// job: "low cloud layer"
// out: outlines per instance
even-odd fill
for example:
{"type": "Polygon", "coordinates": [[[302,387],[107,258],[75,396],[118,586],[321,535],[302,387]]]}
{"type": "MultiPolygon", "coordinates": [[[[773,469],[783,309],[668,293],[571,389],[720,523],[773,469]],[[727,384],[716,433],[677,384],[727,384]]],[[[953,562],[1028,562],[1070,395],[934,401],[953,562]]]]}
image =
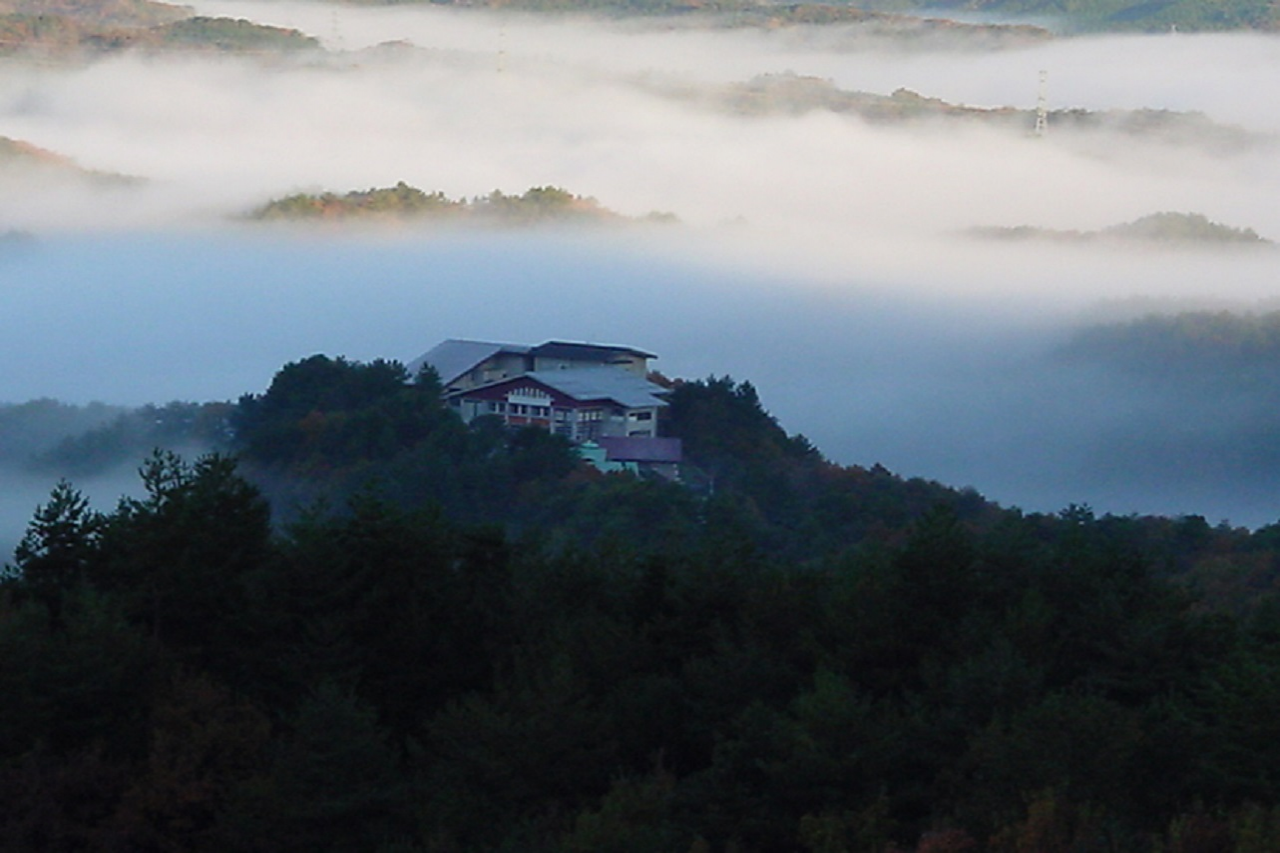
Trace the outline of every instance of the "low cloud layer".
{"type": "Polygon", "coordinates": [[[1040,69],[1048,71],[1051,108],[1199,110],[1211,119],[1261,133],[1280,132],[1280,106],[1254,94],[1280,67],[1274,40],[1259,36],[1121,37],[1059,41],[1024,49],[907,51],[888,42],[861,51],[840,50],[816,31],[668,31],[402,6],[382,8],[205,0],[195,10],[300,28],[326,42],[333,53],[287,60],[118,56],[72,68],[14,66],[0,77],[0,108],[7,134],[68,155],[86,167],[145,177],[148,189],[113,195],[106,204],[61,194],[0,204],[0,221],[16,227],[201,225],[246,210],[284,192],[385,186],[400,180],[457,197],[555,183],[630,215],[664,209],[699,228],[743,219],[781,251],[798,241],[800,255],[840,269],[854,259],[843,245],[864,237],[928,236],[965,226],[1031,224],[1063,228],[1099,228],[1159,210],[1192,210],[1280,237],[1280,213],[1271,201],[1280,181],[1274,145],[1231,154],[1147,140],[1051,133],[1048,139],[957,125],[905,129],[869,126],[855,118],[820,112],[772,117],[734,116],[661,95],[657,84],[720,85],[783,72],[824,78],[843,88],[887,94],[901,87],[963,105],[1034,107],[1040,69]],[[807,234],[818,234],[828,249],[815,255],[807,234]],[[393,39],[407,46],[392,50],[368,50],[393,39]]]}
{"type": "Polygon", "coordinates": [[[1280,157],[1266,135],[1280,133],[1280,99],[1258,96],[1280,72],[1280,41],[1262,36],[1113,37],[1062,41],[990,54],[953,47],[916,53],[885,42],[853,50],[834,31],[699,31],[542,20],[431,8],[199,1],[196,11],[300,28],[324,41],[331,53],[294,59],[118,56],[73,67],[8,65],[0,75],[0,111],[6,134],[69,156],[85,168],[140,177],[144,185],[105,185],[72,177],[32,185],[0,172],[0,228],[32,231],[34,242],[0,246],[0,401],[43,397],[128,403],[221,399],[264,388],[280,364],[314,353],[411,359],[445,336],[534,342],[551,338],[620,342],[655,350],[668,375],[751,378],[787,429],[804,432],[833,458],[976,487],[991,498],[1045,510],[1080,501],[1115,511],[1196,512],[1256,524],[1280,515],[1263,494],[1232,486],[1230,471],[1176,489],[1160,477],[1114,477],[1096,464],[1146,410],[1116,385],[1048,372],[1043,356],[1101,301],[1145,297],[1256,306],[1276,294],[1277,253],[992,245],[958,239],[954,232],[977,224],[1094,230],[1162,210],[1191,211],[1280,240],[1280,157]],[[1052,128],[1046,138],[970,125],[879,126],[832,112],[744,117],[665,94],[673,84],[716,86],[784,72],[830,79],[839,87],[887,94],[900,87],[969,106],[1033,108],[1040,69],[1049,71],[1049,108],[1195,110],[1262,140],[1239,149],[1052,128]],[[670,210],[684,225],[624,232],[343,235],[329,230],[307,237],[230,220],[272,197],[303,190],[356,190],[401,181],[456,197],[556,184],[627,215],[670,210]],[[366,50],[395,39],[409,46],[366,50]]]}

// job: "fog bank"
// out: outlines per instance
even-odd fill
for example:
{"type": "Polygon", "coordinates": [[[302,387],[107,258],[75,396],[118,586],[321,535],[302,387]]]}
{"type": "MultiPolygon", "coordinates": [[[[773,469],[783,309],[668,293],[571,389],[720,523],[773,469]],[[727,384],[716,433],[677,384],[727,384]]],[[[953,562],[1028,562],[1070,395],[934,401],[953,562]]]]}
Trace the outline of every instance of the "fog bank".
{"type": "Polygon", "coordinates": [[[753,381],[786,428],[806,433],[831,458],[974,487],[993,499],[1045,511],[1085,502],[1102,511],[1192,513],[1257,525],[1280,516],[1271,494],[1224,458],[1199,454],[1164,408],[1110,377],[1055,371],[1046,354],[1101,301],[1140,297],[1257,306],[1276,296],[1277,252],[990,244],[958,239],[956,231],[978,225],[1094,230],[1160,211],[1191,211],[1280,240],[1279,98],[1266,97],[1280,79],[1280,39],[1248,35],[1068,39],[998,53],[851,43],[835,30],[701,31],[530,18],[434,8],[199,1],[195,11],[300,28],[324,41],[330,52],[296,57],[115,56],[74,66],[9,62],[0,67],[0,113],[7,135],[71,157],[83,168],[138,178],[133,183],[70,172],[0,168],[0,229],[32,232],[33,243],[0,246],[0,401],[40,397],[120,403],[229,399],[264,388],[281,364],[315,353],[410,360],[446,336],[533,342],[554,338],[631,344],[660,353],[656,367],[672,377],[728,374],[753,381]],[[307,235],[235,221],[270,198],[299,191],[367,189],[400,181],[458,198],[556,184],[629,216],[670,210],[681,226],[627,230],[460,233],[406,226],[381,236],[322,229],[307,235]],[[887,94],[903,87],[961,105],[1034,107],[1040,69],[1047,70],[1049,108],[1199,111],[1217,125],[1236,125],[1248,143],[1224,147],[1207,138],[1069,131],[1051,125],[1045,137],[970,123],[879,124],[822,110],[736,115],[697,95],[763,74],[814,75],[842,88],[887,94]],[[1169,455],[1185,445],[1184,464],[1170,472],[1169,455]]]}
{"type": "Polygon", "coordinates": [[[841,277],[858,258],[849,243],[928,237],[977,224],[1096,229],[1162,210],[1194,211],[1280,239],[1280,160],[1272,143],[1226,153],[1189,143],[1111,134],[1084,135],[1053,129],[1044,139],[967,124],[885,127],[822,111],[764,116],[734,115],[670,94],[670,88],[742,82],[763,74],[812,75],[846,89],[887,94],[902,87],[962,105],[1034,108],[1039,70],[1049,71],[1049,108],[1189,110],[1257,134],[1280,133],[1280,102],[1255,95],[1280,73],[1276,39],[1262,36],[1127,37],[1062,40],[1026,49],[989,52],[835,48],[814,31],[663,31],[416,6],[373,7],[212,1],[196,3],[196,10],[300,28],[327,41],[333,53],[290,58],[122,55],[74,67],[7,65],[0,77],[0,112],[7,134],[72,157],[83,167],[144,178],[142,187],[8,193],[0,199],[0,227],[29,229],[207,227],[286,193],[409,184],[459,197],[553,184],[590,197],[627,215],[670,210],[693,228],[742,221],[787,264],[841,277]],[[398,49],[368,50],[389,39],[404,42],[398,49]]]}
{"type": "MultiPolygon", "coordinates": [[[[1164,422],[1166,408],[1105,375],[1062,368],[1049,357],[1098,295],[1145,280],[1150,292],[1192,292],[1212,269],[1263,296],[1274,266],[1262,257],[1183,254],[1177,274],[1158,256],[1115,264],[1066,252],[1051,266],[1020,265],[1005,272],[1044,291],[1044,298],[971,288],[929,288],[920,271],[869,266],[839,286],[731,266],[679,248],[679,239],[584,238],[573,233],[442,238],[374,238],[334,242],[254,236],[96,236],[44,240],[0,267],[13,313],[0,316],[0,356],[16,368],[0,378],[0,400],[51,395],[74,403],[98,399],[132,404],[173,399],[218,400],[263,390],[281,364],[318,352],[365,360],[382,357],[410,360],[447,336],[531,342],[555,338],[631,344],[658,352],[657,370],[687,379],[726,374],[752,381],[787,430],[807,434],[830,458],[845,464],[883,464],[896,472],[971,487],[998,501],[1051,512],[1075,501],[1113,512],[1196,513],[1253,525],[1275,520],[1280,508],[1229,465],[1189,458],[1168,471],[1168,447],[1130,450],[1118,469],[1116,448],[1156,429],[1169,442],[1177,440],[1180,424],[1164,422]],[[1067,297],[1072,282],[1096,278],[1095,289],[1067,297]],[[1114,267],[1120,278],[1100,278],[1114,267]]],[[[957,265],[951,285],[964,281],[965,265],[957,265]]]]}

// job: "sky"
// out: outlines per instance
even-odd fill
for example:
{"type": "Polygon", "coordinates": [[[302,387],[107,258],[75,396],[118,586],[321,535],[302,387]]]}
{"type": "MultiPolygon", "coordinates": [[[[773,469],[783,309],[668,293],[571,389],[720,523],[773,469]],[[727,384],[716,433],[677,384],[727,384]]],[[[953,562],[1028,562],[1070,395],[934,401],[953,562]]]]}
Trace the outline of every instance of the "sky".
{"type": "Polygon", "coordinates": [[[540,19],[429,7],[198,0],[195,11],[298,28],[322,40],[329,54],[292,59],[122,55],[74,65],[0,64],[2,132],[74,159],[81,167],[143,179],[104,188],[77,180],[0,171],[0,228],[33,235],[0,247],[0,402],[41,398],[118,403],[229,399],[264,389],[280,365],[316,353],[409,361],[446,336],[533,343],[553,338],[627,344],[659,353],[655,367],[672,376],[729,375],[754,382],[769,410],[841,464],[872,464],[977,490],[999,502],[1052,511],[1074,502],[1114,512],[1196,513],[1256,525],[1280,518],[1280,505],[1206,461],[1196,482],[1105,469],[1106,444],[1153,412],[1104,379],[1056,374],[1043,360],[1080,322],[1132,304],[1264,306],[1277,295],[1280,256],[1271,251],[1224,253],[976,244],[955,234],[978,224],[1095,230],[1159,211],[1193,211],[1280,241],[1280,97],[1280,38],[1249,35],[1116,36],[1068,39],[995,52],[949,43],[915,51],[842,30],[720,31],[540,19]],[[884,127],[829,113],[743,117],[669,94],[674,87],[711,87],[782,73],[819,77],[845,89],[887,94],[901,87],[968,106],[1033,108],[1044,69],[1049,108],[1193,110],[1257,136],[1242,150],[1054,129],[1043,138],[973,126],[884,127]],[[398,181],[461,198],[555,184],[629,216],[671,211],[681,224],[588,232],[467,233],[406,227],[389,233],[297,232],[244,223],[237,217],[284,193],[385,187],[398,181]]]}

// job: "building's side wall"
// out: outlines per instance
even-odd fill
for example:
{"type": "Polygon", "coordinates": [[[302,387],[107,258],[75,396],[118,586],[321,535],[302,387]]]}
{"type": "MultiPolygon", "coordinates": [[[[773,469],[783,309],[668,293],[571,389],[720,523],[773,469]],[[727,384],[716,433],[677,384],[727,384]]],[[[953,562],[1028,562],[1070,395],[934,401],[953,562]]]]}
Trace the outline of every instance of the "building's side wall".
{"type": "Polygon", "coordinates": [[[610,362],[610,366],[614,366],[625,369],[634,374],[643,377],[647,376],[648,372],[648,359],[637,355],[626,353],[618,353],[610,362]]]}
{"type": "Polygon", "coordinates": [[[502,352],[494,355],[477,364],[467,373],[459,377],[449,385],[450,390],[465,390],[509,378],[514,378],[526,372],[526,358],[523,354],[502,352]]]}
{"type": "Polygon", "coordinates": [[[603,361],[598,358],[575,358],[568,356],[551,357],[543,355],[537,355],[531,358],[531,371],[548,371],[587,368],[610,367],[626,370],[631,373],[643,377],[647,375],[647,358],[630,353],[619,351],[610,355],[603,361]]]}

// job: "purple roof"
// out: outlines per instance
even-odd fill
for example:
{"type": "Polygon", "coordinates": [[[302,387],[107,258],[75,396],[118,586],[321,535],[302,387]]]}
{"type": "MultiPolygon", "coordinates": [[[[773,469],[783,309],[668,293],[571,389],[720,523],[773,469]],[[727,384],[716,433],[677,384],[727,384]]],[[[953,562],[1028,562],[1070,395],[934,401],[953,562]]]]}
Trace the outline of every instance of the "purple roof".
{"type": "Polygon", "coordinates": [[[682,459],[682,441],[678,438],[630,437],[611,436],[597,438],[596,442],[606,450],[606,457],[608,461],[662,463],[679,463],[682,459]]]}

